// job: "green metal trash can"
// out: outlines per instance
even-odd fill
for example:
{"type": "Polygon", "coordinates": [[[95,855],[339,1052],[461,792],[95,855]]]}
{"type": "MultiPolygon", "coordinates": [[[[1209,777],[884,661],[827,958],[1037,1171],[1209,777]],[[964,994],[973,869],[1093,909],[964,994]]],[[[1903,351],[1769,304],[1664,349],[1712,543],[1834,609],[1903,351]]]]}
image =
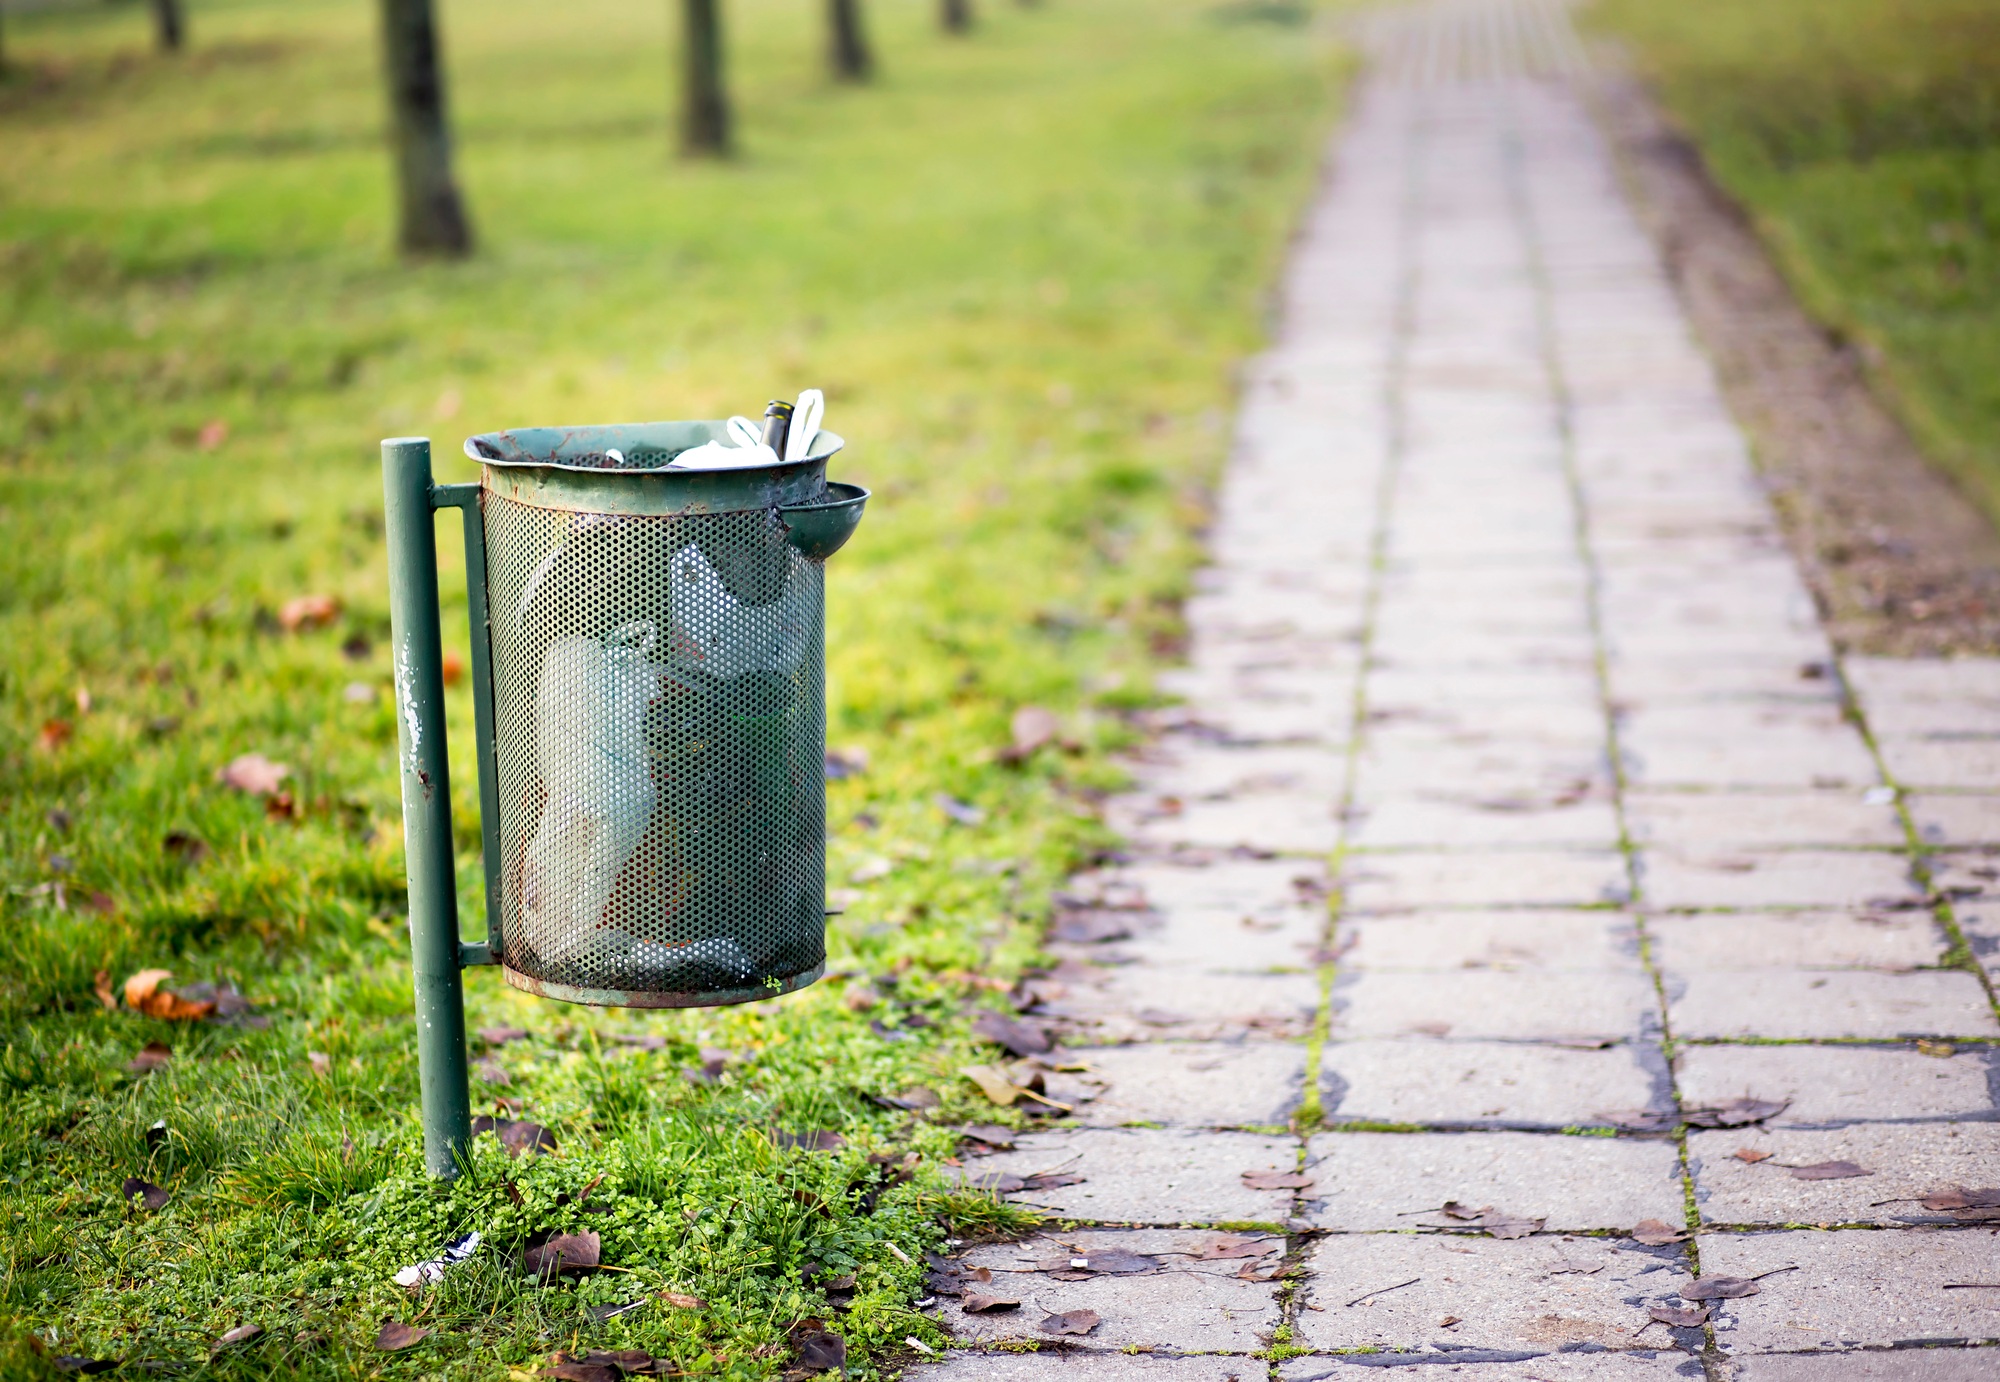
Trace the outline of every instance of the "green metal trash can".
{"type": "Polygon", "coordinates": [[[823,563],[857,524],[866,495],[824,478],[839,440],[824,432],[818,454],[787,464],[683,473],[659,468],[682,450],[722,437],[720,422],[594,429],[538,429],[474,436],[465,449],[483,464],[483,519],[499,795],[499,958],[510,984],[554,998],[611,1005],[692,1006],[746,1001],[804,987],[823,973],[825,925],[823,563]]]}
{"type": "MultiPolygon", "coordinates": [[[[721,421],[514,430],[471,437],[464,446],[483,469],[477,485],[432,484],[427,441],[384,442],[395,651],[420,1037],[438,1050],[426,1064],[427,1127],[431,1122],[430,1067],[439,1067],[444,1103],[464,1101],[461,964],[497,962],[512,986],[569,1002],[642,1007],[719,1006],[791,992],[820,978],[825,966],[824,564],[857,527],[868,492],[824,478],[841,439],[822,431],[804,459],[726,469],[670,470],[676,455],[728,436],[721,421]],[[485,946],[459,945],[451,880],[448,767],[444,758],[432,514],[445,506],[464,510],[489,931],[485,946]]],[[[460,1116],[442,1108],[446,1142],[463,1143],[460,1116]]]]}

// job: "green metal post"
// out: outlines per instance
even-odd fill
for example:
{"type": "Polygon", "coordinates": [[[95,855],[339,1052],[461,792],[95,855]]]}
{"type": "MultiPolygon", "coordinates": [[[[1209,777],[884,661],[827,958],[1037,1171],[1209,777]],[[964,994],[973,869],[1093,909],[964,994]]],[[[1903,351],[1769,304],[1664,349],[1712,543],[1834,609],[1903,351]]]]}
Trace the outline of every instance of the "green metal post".
{"type": "Polygon", "coordinates": [[[470,1101],[450,807],[430,445],[427,438],[397,438],[382,442],[393,650],[405,832],[411,942],[426,1164],[435,1177],[454,1178],[470,1141],[470,1101]]]}

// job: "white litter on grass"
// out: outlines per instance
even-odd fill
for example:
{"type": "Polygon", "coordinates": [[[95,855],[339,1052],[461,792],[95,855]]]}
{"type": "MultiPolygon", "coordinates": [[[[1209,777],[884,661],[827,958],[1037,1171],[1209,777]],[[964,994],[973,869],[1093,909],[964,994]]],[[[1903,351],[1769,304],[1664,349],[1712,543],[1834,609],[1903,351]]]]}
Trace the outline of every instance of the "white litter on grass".
{"type": "Polygon", "coordinates": [[[904,1340],[906,1344],[922,1353],[933,1357],[937,1356],[936,1350],[913,1336],[909,1336],[904,1340]]]}
{"type": "Polygon", "coordinates": [[[474,1231],[445,1246],[440,1257],[411,1265],[397,1272],[392,1279],[395,1285],[410,1288],[441,1280],[446,1270],[467,1260],[475,1254],[481,1241],[481,1233],[474,1231]]]}
{"type": "Polygon", "coordinates": [[[1864,792],[1862,800],[1865,805],[1874,806],[1890,804],[1896,800],[1897,794],[1896,789],[1889,786],[1876,786],[1868,789],[1864,792]]]}

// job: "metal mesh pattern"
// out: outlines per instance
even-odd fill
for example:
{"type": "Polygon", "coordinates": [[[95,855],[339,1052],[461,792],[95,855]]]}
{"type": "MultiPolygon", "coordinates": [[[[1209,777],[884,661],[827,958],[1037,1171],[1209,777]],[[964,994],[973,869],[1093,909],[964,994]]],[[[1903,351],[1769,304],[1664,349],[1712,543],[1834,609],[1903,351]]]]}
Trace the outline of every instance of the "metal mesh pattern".
{"type": "Polygon", "coordinates": [[[730,1001],[780,989],[824,963],[823,568],[787,544],[776,514],[768,510],[666,517],[580,513],[526,506],[490,493],[484,495],[503,867],[502,963],[516,974],[548,984],[675,1003],[730,1001]]]}

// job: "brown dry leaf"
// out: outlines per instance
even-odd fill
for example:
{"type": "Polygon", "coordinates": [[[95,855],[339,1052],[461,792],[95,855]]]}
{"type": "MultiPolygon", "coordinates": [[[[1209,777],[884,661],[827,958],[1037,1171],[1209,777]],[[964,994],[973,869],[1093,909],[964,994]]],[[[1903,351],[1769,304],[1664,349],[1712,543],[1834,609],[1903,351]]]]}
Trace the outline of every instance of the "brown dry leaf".
{"type": "Polygon", "coordinates": [[[97,970],[93,977],[93,992],[103,1008],[109,1011],[116,1011],[119,1000],[111,986],[109,972],[105,970],[97,970]]]}
{"type": "Polygon", "coordinates": [[[427,1338],[433,1331],[429,1328],[417,1327],[390,1319],[385,1319],[377,1335],[374,1346],[379,1351],[391,1352],[407,1349],[427,1338]]]}
{"type": "Polygon", "coordinates": [[[1472,1227],[1482,1228],[1495,1239],[1513,1239],[1528,1236],[1540,1230],[1545,1220],[1541,1218],[1526,1218],[1500,1211],[1489,1205],[1473,1209],[1455,1201],[1447,1201],[1440,1210],[1449,1218],[1472,1227]]]}
{"type": "Polygon", "coordinates": [[[1652,1322],[1677,1327],[1692,1327],[1702,1325],[1708,1321],[1711,1309],[1705,1304],[1687,1308],[1680,1308],[1657,1304],[1649,1307],[1649,1317],[1652,1322]]]}
{"type": "Polygon", "coordinates": [[[525,1029],[503,1026],[478,1028],[476,1033],[480,1040],[490,1045],[500,1045],[510,1042],[528,1039],[530,1033],[525,1029]]]}
{"type": "Polygon", "coordinates": [[[167,834],[162,841],[162,850],[185,865],[191,866],[199,863],[212,856],[213,852],[210,846],[198,837],[187,832],[175,831],[167,834]]]}
{"type": "Polygon", "coordinates": [[[1053,1045],[1049,1032],[1041,1025],[1012,1018],[991,1009],[983,1010],[974,1018],[971,1029],[974,1035],[1004,1048],[1018,1058],[1048,1053],[1053,1045]]]}
{"type": "Polygon", "coordinates": [[[502,1087],[510,1086],[512,1082],[510,1074],[496,1061],[486,1060],[475,1063],[473,1070],[481,1082],[489,1086],[502,1087]]]}
{"type": "Polygon", "coordinates": [[[163,981],[171,976],[171,971],[152,969],[139,971],[126,980],[123,989],[126,1003],[134,1009],[154,1018],[173,1021],[194,1021],[206,1018],[216,1010],[215,1000],[190,1001],[163,987],[163,981]]]}
{"type": "Polygon", "coordinates": [[[1086,911],[1070,913],[1058,919],[1049,932],[1049,939],[1071,944],[1097,944],[1129,939],[1134,935],[1133,921],[1130,915],[1113,912],[1086,911]]]}
{"type": "Polygon", "coordinates": [[[525,1251],[523,1265],[528,1273],[547,1279],[563,1273],[581,1273],[593,1270],[600,1265],[601,1240],[595,1231],[559,1235],[525,1251]]]}
{"type": "Polygon", "coordinates": [[[1016,1309],[1021,1304],[1020,1300],[983,1293],[968,1291],[962,1295],[962,1309],[967,1313],[981,1313],[1016,1309]]]}
{"type": "Polygon", "coordinates": [[[291,773],[288,765],[275,762],[261,754],[251,753],[238,756],[216,772],[216,779],[224,785],[247,794],[266,796],[279,792],[283,780],[291,773]]]}
{"type": "Polygon", "coordinates": [[[555,1137],[542,1125],[523,1120],[499,1121],[494,1127],[498,1140],[513,1155],[552,1153],[558,1149],[555,1137]]]}
{"type": "Polygon", "coordinates": [[[309,1064],[315,1075],[324,1077],[329,1075],[332,1067],[331,1056],[325,1052],[314,1050],[310,1050],[306,1053],[309,1064]]]}
{"type": "Polygon", "coordinates": [[[1039,750],[1055,742],[1060,732],[1060,722],[1053,712],[1041,706],[1029,705],[1015,710],[1010,723],[1011,743],[1001,756],[1004,761],[1015,763],[1023,762],[1039,750]]]}
{"type": "Polygon", "coordinates": [[[971,1124],[960,1128],[961,1136],[990,1150],[1010,1150],[1015,1147],[1015,1131],[1000,1125],[986,1124],[971,1124]]]}
{"type": "Polygon", "coordinates": [[[1977,1221],[2000,1218],[2000,1188],[1967,1189],[1960,1187],[1921,1197],[1920,1203],[1926,1209],[1936,1212],[1949,1212],[1962,1219],[1977,1221]]]}
{"type": "Polygon", "coordinates": [[[261,1326],[254,1324],[244,1324],[228,1330],[217,1339],[211,1348],[218,1350],[247,1340],[257,1336],[262,1332],[261,1326]]]}
{"type": "Polygon", "coordinates": [[[1791,1101],[1774,1101],[1743,1097],[1714,1105],[1697,1107],[1683,1111],[1683,1119],[1691,1126],[1716,1129],[1747,1126],[1763,1121],[1784,1111],[1791,1101]]]}
{"type": "Polygon", "coordinates": [[[133,1059],[124,1067],[128,1072],[137,1074],[150,1072],[161,1068],[169,1064],[172,1058],[172,1048],[165,1042],[155,1041],[147,1043],[133,1059]]]}
{"type": "Polygon", "coordinates": [[[1246,1187],[1255,1190],[1307,1189],[1314,1185],[1313,1178],[1302,1173],[1261,1170],[1242,1172],[1240,1178],[1246,1187]]]}
{"type": "Polygon", "coordinates": [[[621,1382],[623,1375],[621,1370],[609,1363],[593,1363],[575,1359],[559,1353],[555,1360],[538,1371],[537,1376],[557,1382],[621,1382]]]}
{"type": "Polygon", "coordinates": [[[947,1180],[956,1186],[987,1191],[997,1194],[1011,1194],[1026,1188],[1026,1179],[1016,1174],[1003,1172],[973,1172],[960,1168],[947,1168],[947,1180]]]}
{"type": "Polygon", "coordinates": [[[41,751],[53,753],[69,742],[73,735],[73,727],[68,721],[60,719],[51,719],[44,722],[37,735],[36,744],[41,751]]]}
{"type": "Polygon", "coordinates": [[[1734,1158],[1747,1164],[1755,1164],[1769,1159],[1774,1154],[1770,1152],[1747,1147],[1740,1147],[1736,1152],[1732,1154],[1734,1158]]]}
{"type": "Polygon", "coordinates": [[[1723,1276],[1704,1276],[1678,1289],[1677,1293],[1684,1299],[1692,1301],[1705,1301],[1719,1299],[1737,1299],[1756,1295],[1761,1292],[1756,1280],[1723,1276]]]}
{"type": "Polygon", "coordinates": [[[831,1330],[819,1318],[807,1318],[796,1323],[788,1333],[789,1341],[796,1352],[798,1365],[809,1370],[844,1370],[847,1354],[844,1338],[831,1330]]]}
{"type": "Polygon", "coordinates": [[[661,1292],[661,1298],[677,1308],[686,1309],[704,1309],[707,1303],[700,1297],[690,1294],[672,1291],[661,1292]]]}
{"type": "Polygon", "coordinates": [[[1218,1239],[1206,1246],[1197,1256],[1199,1260],[1214,1260],[1240,1258],[1253,1258],[1283,1252],[1286,1243],[1280,1238],[1266,1238],[1231,1236],[1218,1239]]]}
{"type": "Polygon", "coordinates": [[[1101,1317],[1097,1312],[1085,1309],[1062,1313],[1051,1313],[1038,1323],[1038,1330],[1045,1334],[1058,1336],[1065,1335],[1086,1336],[1102,1323],[1101,1317]]]}
{"type": "Polygon", "coordinates": [[[1026,1092],[1011,1082],[1004,1071],[992,1065],[973,1065],[961,1069],[960,1073],[978,1086],[981,1091],[992,1103],[1004,1107],[1010,1106],[1026,1092]]]}
{"type": "Polygon", "coordinates": [[[1689,1236],[1685,1230],[1678,1229],[1658,1219],[1645,1219],[1636,1225],[1631,1235],[1635,1241],[1647,1246],[1660,1246],[1686,1240],[1689,1236]]]}
{"type": "Polygon", "coordinates": [[[147,1210],[162,1209],[171,1200],[170,1192],[157,1185],[137,1177],[127,1177],[120,1188],[124,1197],[128,1203],[136,1197],[147,1210]]]}
{"type": "Polygon", "coordinates": [[[1805,1181],[1836,1180],[1870,1176],[1875,1174],[1853,1162],[1844,1160],[1835,1160],[1826,1162],[1787,1167],[1792,1178],[1805,1181]]]}
{"type": "Polygon", "coordinates": [[[288,632],[298,632],[322,627],[337,618],[341,611],[341,602],[337,597],[325,594],[306,594],[288,601],[281,607],[278,616],[280,625],[288,632]]]}
{"type": "Polygon", "coordinates": [[[1236,1274],[1237,1279],[1254,1282],[1267,1282],[1275,1279],[1282,1274],[1285,1269],[1282,1262],[1266,1264],[1257,1260],[1245,1260],[1236,1274]]]}

